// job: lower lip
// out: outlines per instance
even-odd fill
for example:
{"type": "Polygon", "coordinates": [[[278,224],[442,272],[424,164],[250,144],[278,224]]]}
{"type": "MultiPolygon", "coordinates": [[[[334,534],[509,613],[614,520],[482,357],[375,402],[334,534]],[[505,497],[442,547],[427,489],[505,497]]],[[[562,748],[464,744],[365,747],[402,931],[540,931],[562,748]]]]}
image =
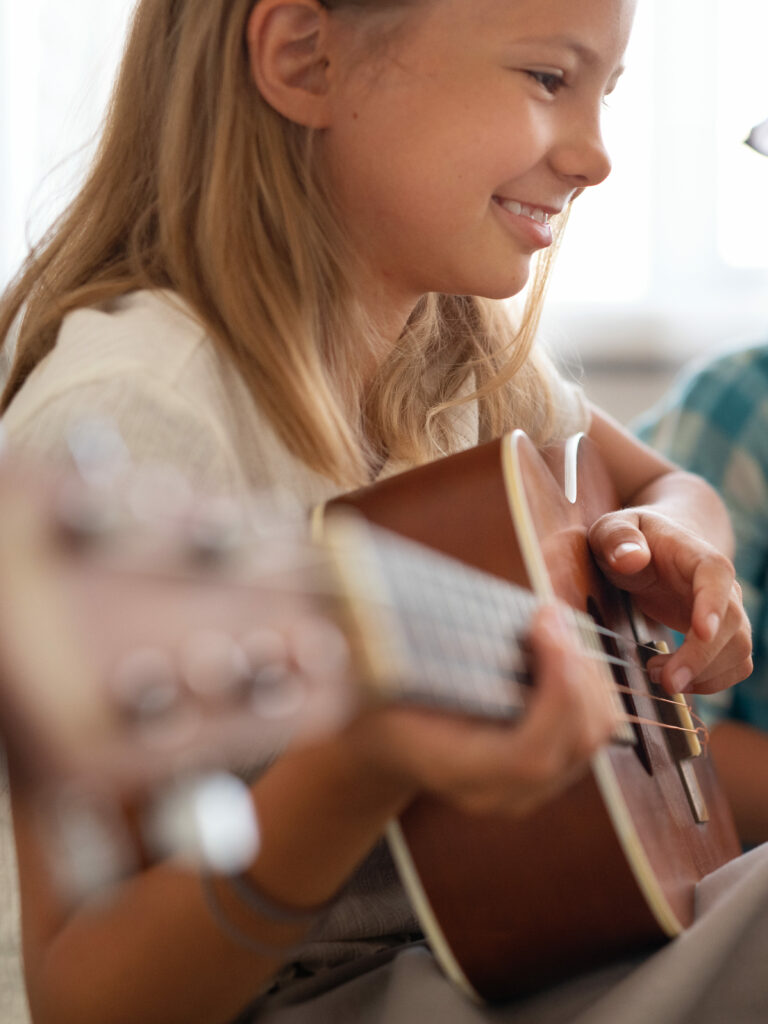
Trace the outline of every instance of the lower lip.
{"type": "Polygon", "coordinates": [[[547,248],[552,244],[553,238],[551,226],[537,221],[525,215],[513,213],[507,209],[494,197],[493,202],[494,207],[507,226],[513,229],[518,236],[522,237],[535,248],[547,248]]]}

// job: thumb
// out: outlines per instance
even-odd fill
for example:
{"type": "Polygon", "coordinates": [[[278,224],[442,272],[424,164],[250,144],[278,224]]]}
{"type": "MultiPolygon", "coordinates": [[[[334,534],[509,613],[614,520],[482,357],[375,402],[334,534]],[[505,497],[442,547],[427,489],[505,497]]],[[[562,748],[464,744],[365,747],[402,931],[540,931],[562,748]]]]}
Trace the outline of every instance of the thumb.
{"type": "Polygon", "coordinates": [[[588,538],[591,549],[603,571],[625,575],[630,575],[640,572],[650,563],[651,554],[646,538],[637,525],[636,517],[618,512],[607,514],[596,521],[589,530],[588,538]]]}

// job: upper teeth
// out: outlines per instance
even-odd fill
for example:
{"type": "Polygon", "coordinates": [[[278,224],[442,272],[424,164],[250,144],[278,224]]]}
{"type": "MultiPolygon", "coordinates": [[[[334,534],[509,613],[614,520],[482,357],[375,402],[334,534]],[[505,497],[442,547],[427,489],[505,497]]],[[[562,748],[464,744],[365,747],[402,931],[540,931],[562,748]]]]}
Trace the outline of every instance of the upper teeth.
{"type": "Polygon", "coordinates": [[[513,200],[500,200],[500,204],[506,209],[516,215],[523,215],[543,224],[547,224],[550,218],[550,214],[542,209],[525,205],[513,200]]]}

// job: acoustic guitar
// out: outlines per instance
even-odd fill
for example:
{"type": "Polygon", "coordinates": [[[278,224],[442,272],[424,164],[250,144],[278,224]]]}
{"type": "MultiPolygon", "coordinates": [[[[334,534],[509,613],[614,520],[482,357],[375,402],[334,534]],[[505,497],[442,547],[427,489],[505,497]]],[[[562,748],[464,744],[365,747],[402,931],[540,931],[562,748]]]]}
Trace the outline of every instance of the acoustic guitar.
{"type": "Polygon", "coordinates": [[[542,457],[523,433],[517,431],[500,440],[442,459],[334,501],[318,512],[318,528],[331,550],[347,601],[347,625],[369,685],[381,698],[425,702],[510,721],[524,712],[529,682],[523,637],[534,605],[556,597],[572,608],[575,624],[626,721],[616,739],[593,759],[588,775],[525,820],[465,815],[434,798],[418,799],[389,829],[389,844],[431,947],[448,975],[472,997],[494,1001],[529,992],[576,972],[652,947],[682,932],[693,920],[695,883],[740,851],[732,819],[684,697],[674,699],[648,681],[644,659],[664,647],[665,631],[637,617],[595,568],[586,539],[587,528],[598,516],[617,507],[616,493],[595,447],[581,435],[542,457]]]}
{"type": "MultiPolygon", "coordinates": [[[[131,478],[109,489],[6,459],[0,465],[0,719],[17,781],[57,819],[70,848],[54,858],[70,867],[69,889],[89,890],[174,851],[167,841],[151,847],[153,804],[173,820],[163,794],[201,771],[263,763],[289,743],[342,723],[361,681],[372,699],[410,701],[498,719],[507,728],[524,712],[530,682],[524,641],[530,616],[541,600],[557,596],[574,610],[574,622],[628,723],[593,761],[590,775],[525,821],[465,816],[434,799],[419,799],[388,831],[394,856],[436,955],[451,978],[473,997],[504,999],[675,936],[692,921],[695,882],[739,851],[732,821],[684,699],[672,701],[648,682],[642,661],[664,633],[636,617],[597,572],[586,545],[587,526],[617,501],[596,450],[582,437],[542,457],[520,431],[498,441],[428,465],[329,503],[316,517],[321,542],[313,546],[263,508],[225,511],[173,496],[177,489],[131,478]]],[[[240,848],[244,865],[257,851],[240,848]]]]}

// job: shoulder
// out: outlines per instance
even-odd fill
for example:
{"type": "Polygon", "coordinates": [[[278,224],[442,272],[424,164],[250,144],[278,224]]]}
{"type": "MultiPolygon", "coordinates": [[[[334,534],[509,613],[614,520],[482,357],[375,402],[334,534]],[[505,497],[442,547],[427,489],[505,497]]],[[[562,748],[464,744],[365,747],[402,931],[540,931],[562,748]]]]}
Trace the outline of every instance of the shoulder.
{"type": "Polygon", "coordinates": [[[169,292],[139,291],[121,297],[102,306],[77,309],[66,315],[61,325],[54,348],[36,367],[10,407],[10,421],[40,408],[56,397],[84,385],[131,374],[145,375],[146,379],[172,388],[196,354],[210,347],[205,330],[178,298],[169,292]]]}
{"type": "Polygon", "coordinates": [[[101,306],[75,310],[64,317],[54,348],[38,366],[30,378],[35,387],[24,389],[28,401],[31,394],[40,403],[52,394],[80,384],[127,372],[150,370],[153,378],[172,385],[197,351],[209,347],[204,328],[182,301],[171,292],[146,290],[128,294],[101,306]]]}
{"type": "Polygon", "coordinates": [[[137,291],[101,307],[77,309],[65,318],[52,351],[38,364],[9,407],[3,419],[4,432],[13,445],[40,455],[68,458],[68,434],[85,419],[106,419],[118,429],[136,465],[158,460],[182,467],[194,485],[205,491],[249,492],[281,484],[305,502],[327,494],[333,489],[289,454],[232,363],[223,356],[199,319],[177,294],[166,291],[137,291]]]}
{"type": "Polygon", "coordinates": [[[221,363],[202,325],[173,293],[140,291],[96,308],[79,309],[65,316],[54,349],[40,362],[11,403],[3,419],[4,432],[13,445],[55,458],[67,457],[69,432],[79,423],[91,419],[110,421],[119,431],[137,464],[154,459],[186,464],[203,485],[231,489],[238,481],[237,457],[223,412],[237,397],[220,382],[221,363]]]}

